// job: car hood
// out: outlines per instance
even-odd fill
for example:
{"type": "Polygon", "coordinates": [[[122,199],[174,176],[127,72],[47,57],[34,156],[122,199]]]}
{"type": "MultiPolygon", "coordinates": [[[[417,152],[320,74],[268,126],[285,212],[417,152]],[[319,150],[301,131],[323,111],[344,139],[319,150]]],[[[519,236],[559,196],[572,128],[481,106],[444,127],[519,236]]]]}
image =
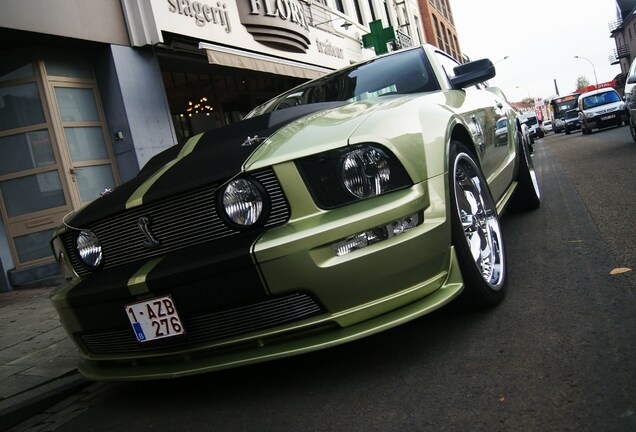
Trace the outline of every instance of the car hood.
{"type": "Polygon", "coordinates": [[[297,120],[274,133],[263,145],[258,147],[245,164],[245,170],[253,170],[345,146],[353,133],[371,114],[379,110],[396,106],[410,100],[409,96],[395,97],[391,96],[352,103],[335,108],[314,113],[297,120]]]}
{"type": "Polygon", "coordinates": [[[612,112],[622,109],[623,102],[614,102],[612,103],[606,104],[583,110],[587,116],[594,116],[612,112]]]}
{"type": "Polygon", "coordinates": [[[387,97],[374,100],[351,103],[336,102],[315,104],[288,108],[252,118],[204,133],[181,145],[172,147],[158,154],[147,163],[137,176],[104,196],[97,199],[64,221],[70,226],[82,228],[94,221],[103,219],[130,208],[157,201],[163,198],[205,185],[223,182],[245,170],[253,170],[327,150],[346,145],[348,138],[369,115],[384,106],[396,103],[396,98],[387,97]]]}

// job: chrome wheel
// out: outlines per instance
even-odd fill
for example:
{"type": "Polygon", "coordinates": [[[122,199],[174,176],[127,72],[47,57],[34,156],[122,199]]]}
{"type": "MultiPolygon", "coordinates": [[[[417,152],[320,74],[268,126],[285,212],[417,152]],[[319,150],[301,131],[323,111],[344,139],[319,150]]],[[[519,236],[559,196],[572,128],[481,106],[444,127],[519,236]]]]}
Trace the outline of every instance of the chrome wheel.
{"type": "Polygon", "coordinates": [[[467,246],[473,263],[481,277],[490,289],[497,291],[501,289],[504,283],[505,262],[502,237],[497,211],[485,181],[479,169],[471,157],[466,153],[458,153],[454,161],[454,186],[455,206],[467,246]]]}

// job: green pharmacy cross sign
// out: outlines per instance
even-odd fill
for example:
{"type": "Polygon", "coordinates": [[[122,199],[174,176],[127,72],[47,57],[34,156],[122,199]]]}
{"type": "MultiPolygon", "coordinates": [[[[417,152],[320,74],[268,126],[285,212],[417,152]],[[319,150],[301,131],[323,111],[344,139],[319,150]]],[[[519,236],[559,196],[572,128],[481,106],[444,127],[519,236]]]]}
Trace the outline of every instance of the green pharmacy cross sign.
{"type": "Polygon", "coordinates": [[[369,25],[371,32],[362,36],[362,39],[364,48],[374,48],[376,55],[384,54],[388,52],[387,43],[395,40],[396,39],[394,30],[392,26],[383,29],[381,20],[377,20],[370,23],[369,25]]]}

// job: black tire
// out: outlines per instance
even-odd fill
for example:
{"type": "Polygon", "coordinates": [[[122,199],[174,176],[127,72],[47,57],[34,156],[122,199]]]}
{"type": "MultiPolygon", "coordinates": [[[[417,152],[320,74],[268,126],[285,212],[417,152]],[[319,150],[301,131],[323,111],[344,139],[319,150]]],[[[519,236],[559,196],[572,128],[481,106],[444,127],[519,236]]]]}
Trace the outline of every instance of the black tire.
{"type": "Polygon", "coordinates": [[[454,140],[451,145],[449,170],[450,182],[450,204],[452,243],[455,248],[464,283],[464,290],[454,305],[464,308],[479,308],[493,306],[501,302],[505,294],[507,283],[507,265],[501,229],[495,203],[483,175],[470,150],[460,142],[454,140]]]}
{"type": "Polygon", "coordinates": [[[517,139],[519,155],[517,174],[516,179],[518,183],[515,193],[510,204],[511,208],[518,211],[527,211],[534,210],[540,207],[540,200],[541,194],[528,143],[524,140],[522,135],[518,134],[517,139]]]}

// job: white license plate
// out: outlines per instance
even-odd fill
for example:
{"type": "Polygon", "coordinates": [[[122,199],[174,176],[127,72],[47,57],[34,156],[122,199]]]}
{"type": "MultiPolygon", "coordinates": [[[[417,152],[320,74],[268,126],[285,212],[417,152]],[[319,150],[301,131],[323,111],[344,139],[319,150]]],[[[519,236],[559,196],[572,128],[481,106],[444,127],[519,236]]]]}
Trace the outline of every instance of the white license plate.
{"type": "Polygon", "coordinates": [[[185,333],[183,326],[177,312],[175,305],[170,296],[165,296],[146,301],[136,303],[125,306],[126,313],[128,317],[139,342],[145,342],[180,335],[185,333]]]}
{"type": "Polygon", "coordinates": [[[601,118],[602,121],[613,119],[617,116],[614,114],[611,115],[603,116],[601,118]]]}

